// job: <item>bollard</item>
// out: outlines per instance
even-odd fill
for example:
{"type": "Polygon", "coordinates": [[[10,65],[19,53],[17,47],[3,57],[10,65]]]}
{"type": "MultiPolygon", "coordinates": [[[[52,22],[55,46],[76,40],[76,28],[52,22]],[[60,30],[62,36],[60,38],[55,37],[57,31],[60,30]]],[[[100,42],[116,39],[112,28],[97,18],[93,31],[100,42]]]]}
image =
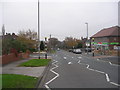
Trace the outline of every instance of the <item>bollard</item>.
{"type": "Polygon", "coordinates": [[[93,52],[93,56],[94,58],[94,54],[93,52]]]}
{"type": "Polygon", "coordinates": [[[47,52],[45,55],[45,59],[47,59],[47,52]]]}

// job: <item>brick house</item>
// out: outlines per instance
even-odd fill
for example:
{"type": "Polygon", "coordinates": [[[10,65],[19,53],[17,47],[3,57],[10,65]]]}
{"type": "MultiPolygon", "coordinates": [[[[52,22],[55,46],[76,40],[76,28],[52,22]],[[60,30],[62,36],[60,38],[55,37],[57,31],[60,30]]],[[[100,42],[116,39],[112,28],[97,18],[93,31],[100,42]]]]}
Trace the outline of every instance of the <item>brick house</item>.
{"type": "Polygon", "coordinates": [[[90,37],[91,43],[91,47],[93,47],[98,50],[105,50],[103,51],[107,50],[111,50],[120,49],[120,27],[119,26],[116,26],[112,27],[103,29],[92,36],[90,37]]]}

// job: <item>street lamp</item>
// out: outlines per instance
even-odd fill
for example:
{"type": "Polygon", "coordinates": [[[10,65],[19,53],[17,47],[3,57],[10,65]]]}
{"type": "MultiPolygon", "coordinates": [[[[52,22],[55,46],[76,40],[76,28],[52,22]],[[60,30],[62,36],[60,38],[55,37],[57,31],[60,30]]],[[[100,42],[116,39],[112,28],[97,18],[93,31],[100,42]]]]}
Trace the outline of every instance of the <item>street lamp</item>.
{"type": "Polygon", "coordinates": [[[87,52],[88,55],[88,46],[87,42],[88,44],[88,23],[86,21],[85,25],[86,23],[87,31],[87,38],[86,43],[87,41],[86,45],[87,45],[87,49],[86,48],[87,52]]]}
{"type": "Polygon", "coordinates": [[[40,32],[39,19],[39,0],[38,1],[38,49],[39,55],[38,59],[40,59],[40,38],[39,34],[40,32]]]}

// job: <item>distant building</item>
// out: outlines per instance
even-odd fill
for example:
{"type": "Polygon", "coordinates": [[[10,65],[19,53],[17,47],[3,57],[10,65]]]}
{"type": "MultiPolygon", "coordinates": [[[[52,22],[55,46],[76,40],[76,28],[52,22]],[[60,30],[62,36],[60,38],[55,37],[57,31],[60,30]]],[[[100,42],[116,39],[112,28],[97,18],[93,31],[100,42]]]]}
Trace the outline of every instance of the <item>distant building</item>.
{"type": "Polygon", "coordinates": [[[19,36],[15,35],[15,33],[9,34],[11,33],[6,33],[6,36],[5,34],[1,36],[0,37],[2,39],[15,39],[19,36]]]}
{"type": "Polygon", "coordinates": [[[111,50],[120,48],[120,27],[119,26],[116,26],[112,27],[103,29],[95,34],[91,37],[90,36],[91,42],[91,46],[93,47],[94,45],[95,49],[107,50],[107,49],[111,50]]]}

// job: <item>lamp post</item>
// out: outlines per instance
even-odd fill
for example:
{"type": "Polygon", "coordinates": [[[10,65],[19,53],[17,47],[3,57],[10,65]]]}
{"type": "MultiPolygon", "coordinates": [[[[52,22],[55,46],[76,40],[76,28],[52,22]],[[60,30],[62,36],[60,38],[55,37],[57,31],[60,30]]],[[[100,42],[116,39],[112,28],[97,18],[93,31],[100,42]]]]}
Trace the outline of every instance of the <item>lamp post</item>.
{"type": "Polygon", "coordinates": [[[87,47],[86,51],[87,49],[87,55],[88,53],[88,43],[87,45],[88,41],[88,23],[86,21],[85,25],[86,23],[87,31],[87,38],[86,43],[87,41],[86,45],[87,47]]]}
{"type": "Polygon", "coordinates": [[[40,59],[40,38],[39,34],[40,32],[39,19],[39,0],[38,1],[38,49],[39,55],[38,59],[40,59]]]}

